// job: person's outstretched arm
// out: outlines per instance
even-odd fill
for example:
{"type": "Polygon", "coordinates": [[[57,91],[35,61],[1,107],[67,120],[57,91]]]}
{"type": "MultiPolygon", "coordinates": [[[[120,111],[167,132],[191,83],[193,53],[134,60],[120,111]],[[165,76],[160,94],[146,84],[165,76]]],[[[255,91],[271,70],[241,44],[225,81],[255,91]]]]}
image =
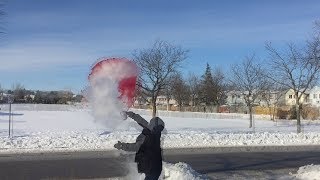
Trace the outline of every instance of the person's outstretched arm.
{"type": "Polygon", "coordinates": [[[132,152],[136,152],[138,151],[140,147],[143,143],[145,139],[145,135],[141,134],[137,137],[137,138],[135,143],[123,143],[119,141],[118,142],[118,143],[114,145],[114,147],[120,150],[120,149],[126,151],[132,152]]]}
{"type": "Polygon", "coordinates": [[[135,121],[141,126],[144,128],[148,128],[148,122],[142,117],[138,114],[131,112],[133,111],[130,111],[126,112],[127,115],[135,121]]]}

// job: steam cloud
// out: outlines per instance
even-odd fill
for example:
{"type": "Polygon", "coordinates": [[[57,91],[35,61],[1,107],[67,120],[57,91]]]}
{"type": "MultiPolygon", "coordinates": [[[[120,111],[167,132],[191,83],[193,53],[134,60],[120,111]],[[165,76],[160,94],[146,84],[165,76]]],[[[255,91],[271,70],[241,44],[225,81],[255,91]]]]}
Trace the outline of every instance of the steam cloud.
{"type": "Polygon", "coordinates": [[[95,122],[101,124],[110,130],[113,130],[123,122],[121,111],[127,110],[126,104],[122,102],[119,98],[120,94],[118,90],[118,85],[121,79],[122,79],[138,75],[137,74],[137,68],[127,61],[110,59],[112,60],[108,60],[102,61],[93,68],[89,78],[90,85],[89,85],[86,96],[89,101],[92,108],[92,114],[94,118],[95,122]]]}

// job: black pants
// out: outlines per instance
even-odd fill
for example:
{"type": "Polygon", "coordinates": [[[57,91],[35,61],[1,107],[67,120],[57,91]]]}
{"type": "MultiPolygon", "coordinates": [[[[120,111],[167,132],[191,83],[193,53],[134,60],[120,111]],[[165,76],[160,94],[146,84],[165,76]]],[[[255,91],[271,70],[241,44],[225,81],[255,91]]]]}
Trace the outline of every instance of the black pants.
{"type": "Polygon", "coordinates": [[[160,173],[146,174],[145,175],[145,180],[158,180],[161,173],[160,171],[160,173]]]}

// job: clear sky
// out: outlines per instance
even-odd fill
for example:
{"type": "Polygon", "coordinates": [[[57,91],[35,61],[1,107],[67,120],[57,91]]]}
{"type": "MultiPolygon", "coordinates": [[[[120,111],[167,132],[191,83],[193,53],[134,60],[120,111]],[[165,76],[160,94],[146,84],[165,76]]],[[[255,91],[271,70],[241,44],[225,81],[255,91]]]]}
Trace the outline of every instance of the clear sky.
{"type": "Polygon", "coordinates": [[[2,25],[5,33],[0,34],[0,83],[3,88],[10,88],[15,83],[21,83],[28,89],[54,90],[65,89],[70,89],[78,93],[87,83],[87,77],[91,65],[100,57],[118,56],[130,58],[132,53],[136,49],[149,47],[156,39],[166,40],[190,50],[189,56],[184,65],[182,71],[186,74],[190,72],[200,75],[204,72],[207,61],[213,67],[221,67],[227,73],[231,64],[241,61],[245,55],[255,53],[258,57],[265,58],[264,44],[267,40],[280,47],[288,42],[302,43],[311,34],[314,20],[320,19],[320,1],[315,0],[301,1],[292,0],[256,1],[226,1],[203,0],[199,1],[175,0],[163,0],[159,1],[143,0],[138,1],[128,0],[7,0],[3,8],[6,13],[2,25]]]}

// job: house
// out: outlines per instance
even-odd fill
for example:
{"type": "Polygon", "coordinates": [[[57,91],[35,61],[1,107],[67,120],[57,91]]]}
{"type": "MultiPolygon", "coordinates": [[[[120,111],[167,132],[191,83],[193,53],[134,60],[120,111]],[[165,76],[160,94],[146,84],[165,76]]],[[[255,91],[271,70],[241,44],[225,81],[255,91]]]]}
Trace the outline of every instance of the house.
{"type": "Polygon", "coordinates": [[[320,107],[320,88],[319,86],[315,86],[309,91],[309,95],[308,102],[309,104],[316,107],[320,107]]]}
{"type": "MultiPolygon", "coordinates": [[[[168,101],[167,96],[166,96],[161,95],[157,97],[157,105],[167,105],[168,103],[168,101]]],[[[170,106],[175,105],[177,104],[176,100],[172,99],[174,98],[169,98],[169,104],[170,106]]]]}
{"type": "Polygon", "coordinates": [[[5,103],[9,102],[8,101],[8,97],[12,95],[5,93],[2,92],[0,95],[0,102],[5,103]]]}
{"type": "Polygon", "coordinates": [[[140,96],[139,97],[135,97],[134,100],[134,106],[139,107],[137,106],[148,105],[149,104],[147,99],[143,98],[140,96]]]}
{"type": "Polygon", "coordinates": [[[271,106],[275,106],[275,105],[279,104],[279,100],[283,94],[283,92],[279,91],[272,90],[270,91],[266,91],[261,94],[259,98],[260,103],[259,101],[260,106],[265,107],[271,106]]]}
{"type": "MultiPolygon", "coordinates": [[[[248,93],[247,91],[243,92],[239,91],[231,91],[227,93],[227,95],[226,104],[231,106],[232,105],[246,105],[245,97],[248,93]]],[[[276,98],[278,92],[276,91],[271,91],[271,92],[259,94],[257,98],[255,99],[254,104],[257,105],[263,106],[267,106],[267,104],[273,104],[276,98]],[[269,103],[265,100],[267,99],[266,96],[268,97],[269,103]]]]}
{"type": "Polygon", "coordinates": [[[245,101],[243,93],[240,91],[230,91],[225,94],[227,94],[226,103],[226,104],[231,106],[232,105],[245,105],[245,101]]]}
{"type": "Polygon", "coordinates": [[[25,100],[30,99],[33,101],[35,99],[35,95],[31,94],[28,94],[24,96],[24,98],[25,100]]]}
{"type": "MultiPolygon", "coordinates": [[[[296,96],[293,89],[290,89],[282,92],[283,94],[279,100],[279,105],[291,106],[295,105],[296,101],[296,96]]],[[[307,89],[304,94],[302,96],[300,100],[301,105],[302,104],[304,104],[308,103],[309,93],[309,92],[307,89]]],[[[299,95],[301,94],[299,91],[299,95]]]]}
{"type": "MultiPolygon", "coordinates": [[[[169,99],[169,107],[167,107],[168,101],[166,96],[162,95],[161,95],[157,97],[156,103],[157,103],[156,105],[160,107],[165,107],[167,109],[171,109],[172,106],[176,106],[177,104],[176,100],[175,100],[172,98],[169,99]]],[[[140,97],[136,97],[134,101],[134,106],[139,107],[143,106],[147,106],[151,104],[151,97],[148,97],[144,99],[145,98],[140,97]]]]}

